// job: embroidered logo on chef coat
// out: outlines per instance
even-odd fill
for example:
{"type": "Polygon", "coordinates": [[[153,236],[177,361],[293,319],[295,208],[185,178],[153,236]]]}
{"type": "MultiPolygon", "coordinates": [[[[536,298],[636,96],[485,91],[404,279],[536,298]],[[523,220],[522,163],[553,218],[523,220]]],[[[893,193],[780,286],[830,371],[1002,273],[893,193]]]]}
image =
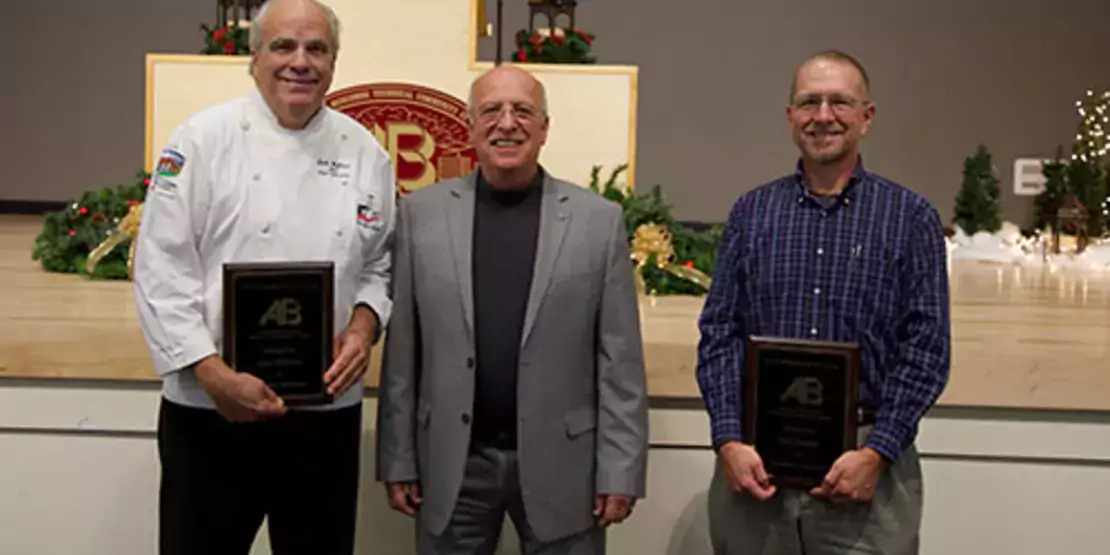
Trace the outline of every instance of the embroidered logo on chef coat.
{"type": "Polygon", "coordinates": [[[373,227],[380,223],[381,219],[378,210],[369,204],[362,204],[360,203],[357,208],[357,222],[360,226],[368,228],[373,227]]]}
{"type": "Polygon", "coordinates": [[[332,161],[321,159],[317,159],[317,172],[320,177],[329,177],[339,179],[350,177],[350,170],[351,164],[348,162],[336,161],[332,161]]]}
{"type": "Polygon", "coordinates": [[[157,175],[165,177],[177,177],[181,172],[186,162],[185,156],[179,152],[171,148],[167,148],[162,151],[162,154],[157,164],[156,171],[157,175]]]}
{"type": "Polygon", "coordinates": [[[180,152],[171,148],[167,148],[163,150],[153,173],[150,188],[157,193],[165,195],[175,193],[178,185],[171,179],[180,175],[186,163],[186,157],[180,152]]]}

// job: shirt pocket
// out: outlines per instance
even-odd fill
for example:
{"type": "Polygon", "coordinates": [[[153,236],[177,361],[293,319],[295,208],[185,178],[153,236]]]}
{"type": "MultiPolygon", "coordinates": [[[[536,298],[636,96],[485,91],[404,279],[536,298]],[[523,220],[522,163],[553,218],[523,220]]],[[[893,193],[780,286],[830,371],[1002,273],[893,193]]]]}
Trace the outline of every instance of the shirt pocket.
{"type": "Polygon", "coordinates": [[[894,301],[897,283],[895,278],[896,264],[896,253],[889,247],[878,242],[856,244],[849,247],[846,262],[847,295],[845,300],[850,308],[859,310],[847,310],[846,314],[859,314],[861,318],[868,321],[874,319],[894,301]]]}

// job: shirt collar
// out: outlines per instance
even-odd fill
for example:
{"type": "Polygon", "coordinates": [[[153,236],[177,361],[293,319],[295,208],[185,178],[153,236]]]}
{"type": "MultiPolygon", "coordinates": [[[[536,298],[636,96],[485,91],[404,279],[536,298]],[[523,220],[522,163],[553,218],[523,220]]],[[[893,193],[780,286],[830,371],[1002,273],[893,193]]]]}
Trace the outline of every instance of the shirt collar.
{"type": "MultiPolygon", "coordinates": [[[[534,191],[542,188],[545,178],[545,171],[542,165],[539,165],[536,175],[533,178],[525,188],[520,190],[521,193],[534,191]]],[[[488,183],[484,178],[481,168],[478,168],[476,178],[477,188],[479,191],[492,190],[488,183]]]]}
{"type": "Polygon", "coordinates": [[[251,103],[254,107],[258,117],[264,121],[272,129],[280,133],[292,136],[313,136],[324,127],[324,123],[326,116],[327,106],[322,106],[303,129],[297,130],[289,129],[281,125],[276,116],[258,90],[254,89],[250,94],[251,103]]]}
{"type": "MultiPolygon", "coordinates": [[[[855,200],[858,193],[858,183],[867,177],[867,173],[862,162],[862,156],[859,156],[850,178],[846,186],[836,197],[840,202],[846,199],[855,200]]],[[[816,195],[806,187],[804,177],[804,167],[800,157],[797,162],[794,177],[795,182],[800,191],[799,201],[806,199],[815,200],[816,195]]]]}

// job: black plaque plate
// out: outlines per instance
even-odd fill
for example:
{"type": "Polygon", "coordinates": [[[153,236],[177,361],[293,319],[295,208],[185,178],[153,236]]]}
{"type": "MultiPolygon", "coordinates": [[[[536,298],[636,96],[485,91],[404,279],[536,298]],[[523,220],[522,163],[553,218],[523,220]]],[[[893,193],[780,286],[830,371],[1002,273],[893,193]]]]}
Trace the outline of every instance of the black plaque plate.
{"type": "Polygon", "coordinates": [[[748,342],[746,388],[744,415],[745,441],[754,446],[774,484],[788,487],[811,488],[820,483],[836,460],[845,452],[857,448],[859,368],[859,344],[759,337],[751,337],[748,342]]]}
{"type": "Polygon", "coordinates": [[[228,263],[223,266],[223,356],[228,365],[236,371],[250,373],[263,381],[289,406],[324,404],[332,402],[322,378],[333,361],[332,352],[334,312],[334,265],[330,262],[228,263]]]}

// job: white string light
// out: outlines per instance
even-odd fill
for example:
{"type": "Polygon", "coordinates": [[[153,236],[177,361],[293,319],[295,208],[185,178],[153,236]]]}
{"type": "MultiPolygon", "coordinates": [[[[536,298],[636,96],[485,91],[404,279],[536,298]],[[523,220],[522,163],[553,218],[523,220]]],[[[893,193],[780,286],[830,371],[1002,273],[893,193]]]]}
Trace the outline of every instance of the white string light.
{"type": "MultiPolygon", "coordinates": [[[[1076,144],[1071,159],[1086,162],[1096,162],[1107,156],[1110,151],[1110,144],[1102,124],[1110,122],[1110,117],[1107,113],[1110,109],[1110,90],[1103,91],[1100,95],[1096,96],[1093,90],[1087,89],[1085,102],[1081,100],[1076,101],[1077,111],[1083,124],[1080,132],[1076,136],[1076,144]]],[[[1105,218],[1110,218],[1110,194],[1101,202],[1102,214],[1105,218]]]]}
{"type": "Polygon", "coordinates": [[[1079,152],[1073,153],[1072,160],[1081,160],[1085,162],[1099,159],[1110,153],[1110,141],[1106,140],[1107,135],[1101,123],[1110,123],[1110,116],[1106,115],[1110,107],[1110,89],[1096,96],[1095,92],[1090,88],[1086,92],[1086,99],[1076,101],[1077,111],[1083,124],[1083,129],[1076,136],[1077,146],[1086,146],[1079,152]]]}

